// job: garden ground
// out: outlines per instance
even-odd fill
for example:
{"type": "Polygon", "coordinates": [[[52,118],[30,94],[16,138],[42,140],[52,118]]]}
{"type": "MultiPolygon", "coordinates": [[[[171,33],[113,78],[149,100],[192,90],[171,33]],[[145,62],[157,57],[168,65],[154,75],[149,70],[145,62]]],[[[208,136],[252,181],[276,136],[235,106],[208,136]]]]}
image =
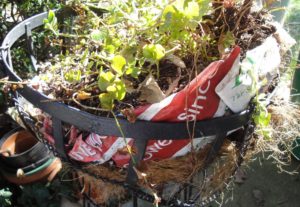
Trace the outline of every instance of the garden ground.
{"type": "MultiPolygon", "coordinates": [[[[239,184],[235,183],[232,190],[228,190],[225,194],[224,202],[222,206],[227,207],[296,207],[300,206],[300,173],[299,175],[300,167],[300,162],[295,160],[292,161],[291,165],[285,167],[285,171],[286,170],[290,172],[294,171],[299,173],[293,175],[283,172],[280,173],[276,165],[269,160],[264,159],[262,155],[258,155],[254,161],[247,166],[242,167],[242,169],[245,173],[245,178],[243,183],[239,184]]],[[[219,206],[214,204],[211,206],[219,206]]]]}

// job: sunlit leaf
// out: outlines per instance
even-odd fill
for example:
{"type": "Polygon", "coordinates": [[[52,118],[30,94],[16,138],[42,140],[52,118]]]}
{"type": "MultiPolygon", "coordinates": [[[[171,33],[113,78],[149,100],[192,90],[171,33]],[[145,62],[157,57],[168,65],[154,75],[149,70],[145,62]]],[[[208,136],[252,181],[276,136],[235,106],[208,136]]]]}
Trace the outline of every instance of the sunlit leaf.
{"type": "Polygon", "coordinates": [[[55,20],[56,16],[55,18],[55,14],[54,11],[50,10],[48,14],[48,22],[51,23],[55,20]]]}
{"type": "Polygon", "coordinates": [[[139,73],[140,75],[141,69],[132,65],[133,66],[128,67],[126,71],[126,75],[130,75],[134,78],[138,78],[139,73]]]}
{"type": "Polygon", "coordinates": [[[190,1],[185,9],[185,12],[188,16],[192,18],[195,17],[199,16],[200,8],[199,9],[199,4],[196,2],[192,1],[191,3],[190,1]]]}
{"type": "Polygon", "coordinates": [[[112,72],[108,71],[109,72],[100,72],[98,80],[98,85],[100,89],[100,90],[105,91],[106,91],[108,86],[112,84],[115,78],[115,76],[112,72]]]}
{"type": "Polygon", "coordinates": [[[95,61],[90,61],[87,66],[87,70],[91,70],[92,66],[93,68],[94,62],[95,61]]]}
{"type": "Polygon", "coordinates": [[[101,105],[102,108],[110,110],[113,108],[114,104],[113,105],[114,100],[112,96],[108,93],[103,93],[99,95],[99,98],[101,105]]]}
{"type": "Polygon", "coordinates": [[[105,45],[104,49],[106,49],[104,50],[111,54],[113,54],[114,53],[116,49],[114,45],[105,45]]]}
{"type": "Polygon", "coordinates": [[[126,66],[126,61],[124,57],[120,55],[116,55],[112,60],[111,65],[114,71],[117,72],[118,75],[122,75],[124,71],[124,69],[123,71],[125,64],[126,66]]]}
{"type": "Polygon", "coordinates": [[[107,90],[107,92],[111,94],[112,95],[113,95],[117,92],[117,88],[113,85],[109,85],[111,86],[108,86],[106,90],[107,90]]]}
{"type": "Polygon", "coordinates": [[[100,42],[106,39],[108,35],[108,31],[106,30],[93,30],[90,35],[92,40],[94,41],[98,41],[100,42]]]}
{"type": "Polygon", "coordinates": [[[67,74],[66,72],[64,76],[65,80],[71,83],[78,82],[81,80],[81,71],[79,70],[71,70],[67,72],[67,74]]]}
{"type": "Polygon", "coordinates": [[[158,44],[148,44],[143,47],[143,56],[148,59],[156,62],[157,61],[158,61],[164,57],[165,55],[165,49],[162,45],[158,44]]]}
{"type": "Polygon", "coordinates": [[[117,90],[116,93],[116,99],[119,100],[123,100],[126,94],[126,87],[124,83],[122,82],[124,81],[118,80],[120,81],[115,81],[115,86],[117,90]]]}

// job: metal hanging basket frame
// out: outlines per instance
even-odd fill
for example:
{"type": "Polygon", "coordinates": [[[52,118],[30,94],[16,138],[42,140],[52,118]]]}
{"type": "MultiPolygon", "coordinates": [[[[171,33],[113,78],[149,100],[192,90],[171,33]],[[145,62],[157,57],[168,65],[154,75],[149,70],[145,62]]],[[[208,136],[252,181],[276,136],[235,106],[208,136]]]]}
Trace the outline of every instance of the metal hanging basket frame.
{"type": "MultiPolygon", "coordinates": [[[[212,144],[212,148],[208,154],[206,159],[206,163],[210,162],[220,149],[228,132],[238,128],[244,128],[244,134],[241,140],[241,145],[244,145],[244,140],[249,134],[249,127],[251,124],[251,119],[252,109],[248,109],[240,113],[227,116],[200,121],[192,122],[188,124],[185,122],[154,122],[138,120],[134,123],[130,123],[124,118],[118,118],[121,127],[125,137],[129,137],[134,139],[134,146],[138,149],[136,154],[132,157],[137,163],[143,159],[146,147],[149,140],[163,140],[172,138],[174,140],[187,139],[189,136],[188,130],[194,129],[194,137],[201,137],[215,135],[216,137],[212,144]]],[[[64,136],[62,128],[64,122],[76,127],[81,130],[103,135],[122,137],[121,133],[114,118],[100,117],[56,101],[52,101],[45,95],[26,85],[24,87],[17,89],[16,93],[17,97],[21,96],[35,106],[48,114],[52,117],[53,127],[53,133],[55,141],[55,149],[61,158],[68,160],[64,146],[64,136]]],[[[37,28],[43,25],[43,20],[47,18],[48,13],[46,12],[34,16],[28,19],[23,21],[13,28],[6,36],[0,48],[1,53],[0,58],[3,64],[6,74],[11,81],[21,82],[23,80],[14,72],[11,51],[11,47],[23,36],[25,36],[31,61],[34,68],[37,69],[36,63],[37,61],[34,55],[34,45],[32,39],[32,30],[37,28]]],[[[133,160],[131,160],[128,169],[126,185],[136,188],[137,176],[133,168],[133,160]]],[[[37,134],[36,129],[32,129],[37,134]]]]}

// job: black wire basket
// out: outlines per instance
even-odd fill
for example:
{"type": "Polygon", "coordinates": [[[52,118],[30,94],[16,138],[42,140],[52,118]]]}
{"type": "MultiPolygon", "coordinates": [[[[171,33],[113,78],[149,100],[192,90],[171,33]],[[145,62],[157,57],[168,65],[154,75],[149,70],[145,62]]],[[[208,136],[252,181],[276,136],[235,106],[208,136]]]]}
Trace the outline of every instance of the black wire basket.
{"type": "MultiPolygon", "coordinates": [[[[137,151],[133,156],[127,169],[127,177],[125,182],[120,182],[114,181],[98,176],[96,178],[106,182],[110,182],[125,187],[131,195],[133,207],[142,206],[138,204],[137,200],[140,199],[153,203],[155,199],[154,196],[145,191],[137,185],[138,178],[134,169],[133,158],[137,163],[143,159],[147,143],[150,139],[163,140],[171,138],[176,140],[189,138],[188,128],[193,129],[195,137],[201,137],[214,135],[216,137],[213,142],[210,151],[206,154],[204,168],[196,174],[202,174],[205,168],[211,163],[218,153],[229,131],[240,128],[242,132],[235,141],[240,152],[237,164],[237,167],[241,164],[254,128],[251,119],[253,108],[249,106],[248,109],[240,113],[212,119],[194,122],[187,126],[186,122],[175,123],[165,122],[154,122],[137,120],[135,123],[129,123],[125,118],[117,118],[124,132],[124,136],[134,138],[134,145],[137,151]]],[[[116,124],[115,119],[97,116],[56,101],[50,101],[48,97],[32,88],[26,85],[14,92],[15,103],[26,126],[41,140],[59,157],[65,162],[69,162],[76,169],[82,170],[80,166],[69,159],[65,149],[64,137],[65,135],[62,128],[64,124],[72,125],[83,131],[91,132],[102,135],[112,135],[122,137],[122,134],[116,124]],[[36,107],[40,109],[51,116],[53,125],[53,134],[55,141],[55,147],[46,142],[36,125],[34,120],[24,111],[19,103],[20,96],[24,98],[36,107]]],[[[37,69],[36,65],[37,61],[34,55],[34,46],[32,38],[32,30],[44,25],[42,20],[48,17],[46,12],[32,17],[20,23],[11,30],[5,38],[0,49],[2,62],[6,74],[11,81],[23,81],[15,72],[13,68],[11,49],[14,44],[22,37],[26,38],[29,53],[33,68],[37,69]]],[[[170,198],[166,199],[162,198],[161,204],[168,206],[205,206],[207,202],[201,197],[201,193],[190,185],[185,183],[180,185],[176,193],[170,198]]],[[[90,200],[87,194],[85,200],[86,206],[96,206],[90,200]]],[[[213,200],[216,192],[213,192],[211,197],[207,201],[213,200]]]]}

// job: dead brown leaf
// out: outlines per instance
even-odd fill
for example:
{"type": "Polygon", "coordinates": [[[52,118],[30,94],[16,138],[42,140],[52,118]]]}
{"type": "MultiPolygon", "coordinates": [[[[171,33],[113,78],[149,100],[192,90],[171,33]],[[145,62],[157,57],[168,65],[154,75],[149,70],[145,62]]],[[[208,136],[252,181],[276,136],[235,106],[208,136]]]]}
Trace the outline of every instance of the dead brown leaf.
{"type": "Polygon", "coordinates": [[[91,93],[88,93],[84,91],[79,91],[77,94],[76,99],[79,100],[86,100],[90,98],[91,98],[91,93]]]}
{"type": "Polygon", "coordinates": [[[162,90],[160,88],[158,84],[152,75],[151,73],[150,75],[148,75],[144,81],[140,84],[139,89],[141,93],[140,98],[140,100],[144,100],[151,104],[159,102],[165,98],[166,97],[162,90]]]}

